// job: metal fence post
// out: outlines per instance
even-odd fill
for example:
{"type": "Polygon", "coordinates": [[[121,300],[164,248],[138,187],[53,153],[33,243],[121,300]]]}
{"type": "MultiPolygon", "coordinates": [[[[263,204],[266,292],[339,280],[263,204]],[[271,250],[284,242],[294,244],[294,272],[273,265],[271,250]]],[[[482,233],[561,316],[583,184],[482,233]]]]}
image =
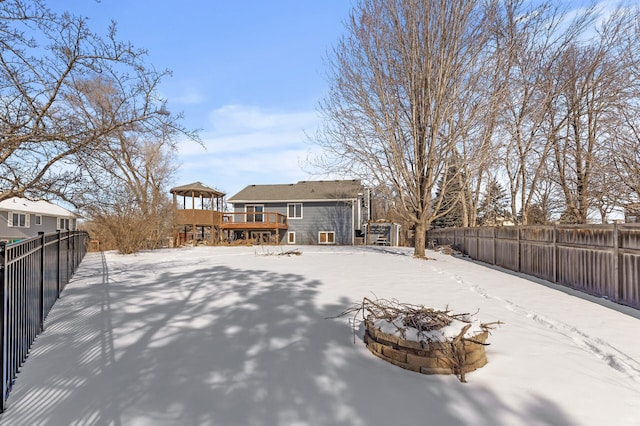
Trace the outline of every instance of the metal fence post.
{"type": "Polygon", "coordinates": [[[44,310],[44,302],[45,294],[44,290],[45,280],[45,245],[46,241],[44,232],[38,232],[40,240],[40,278],[39,289],[40,293],[39,308],[39,330],[40,332],[44,330],[44,319],[45,315],[44,310]]]}
{"type": "Polygon", "coordinates": [[[57,277],[56,282],[57,280],[56,288],[57,290],[56,299],[60,297],[60,293],[61,271],[61,231],[57,229],[57,245],[57,277]]]}
{"type": "Polygon", "coordinates": [[[67,231],[67,235],[66,256],[66,268],[67,272],[66,273],[64,286],[66,287],[67,284],[70,280],[70,278],[72,274],[73,269],[70,265],[71,237],[71,231],[67,231]]]}
{"type": "Polygon", "coordinates": [[[1,354],[0,352],[2,370],[1,375],[2,385],[1,383],[2,399],[0,406],[0,412],[4,412],[6,408],[6,402],[9,390],[8,385],[9,378],[8,375],[8,320],[7,315],[8,303],[7,284],[8,286],[6,249],[6,242],[0,242],[0,282],[1,300],[2,306],[0,314],[1,324],[0,330],[1,336],[1,354]]]}

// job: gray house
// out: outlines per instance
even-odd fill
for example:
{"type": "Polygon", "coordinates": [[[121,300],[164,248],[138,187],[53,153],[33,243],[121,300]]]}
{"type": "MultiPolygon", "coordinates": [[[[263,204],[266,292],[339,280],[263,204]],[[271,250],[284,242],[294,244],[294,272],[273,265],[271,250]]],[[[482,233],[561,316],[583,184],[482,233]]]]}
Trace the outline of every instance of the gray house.
{"type": "Polygon", "coordinates": [[[0,241],[12,242],[37,236],[39,232],[51,233],[57,230],[75,230],[77,215],[64,208],[43,200],[35,201],[24,198],[16,197],[11,198],[0,201],[0,241]]]}
{"type": "Polygon", "coordinates": [[[233,212],[226,213],[222,226],[229,240],[240,239],[248,239],[258,242],[310,245],[321,244],[351,245],[363,241],[365,225],[369,219],[370,193],[369,189],[364,187],[359,180],[334,180],[330,181],[301,181],[295,184],[263,185],[249,185],[227,200],[233,204],[233,212]]]}

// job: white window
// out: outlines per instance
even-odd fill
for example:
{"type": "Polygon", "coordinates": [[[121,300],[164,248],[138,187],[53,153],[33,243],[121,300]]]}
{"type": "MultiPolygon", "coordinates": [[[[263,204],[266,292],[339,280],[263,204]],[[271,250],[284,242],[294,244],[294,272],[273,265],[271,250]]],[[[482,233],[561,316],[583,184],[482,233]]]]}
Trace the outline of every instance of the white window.
{"type": "Polygon", "coordinates": [[[69,218],[58,218],[57,225],[57,229],[60,230],[69,230],[70,221],[69,218]]]}
{"type": "Polygon", "coordinates": [[[295,244],[295,232],[291,231],[289,231],[287,235],[288,235],[288,244],[295,244]]]}
{"type": "Polygon", "coordinates": [[[289,203],[287,207],[287,217],[290,219],[302,219],[302,203],[289,203]]]}
{"type": "Polygon", "coordinates": [[[8,227],[21,227],[26,228],[30,227],[30,215],[25,213],[17,212],[10,212],[8,216],[8,227]]]}
{"type": "Polygon", "coordinates": [[[335,232],[333,231],[320,231],[319,234],[319,244],[335,244],[335,232]]]}
{"type": "Polygon", "coordinates": [[[34,222],[36,226],[38,226],[42,225],[42,215],[35,215],[35,220],[34,222]]]}
{"type": "Polygon", "coordinates": [[[264,222],[263,214],[264,210],[264,205],[246,205],[245,207],[246,213],[247,211],[246,220],[248,222],[264,222]]]}

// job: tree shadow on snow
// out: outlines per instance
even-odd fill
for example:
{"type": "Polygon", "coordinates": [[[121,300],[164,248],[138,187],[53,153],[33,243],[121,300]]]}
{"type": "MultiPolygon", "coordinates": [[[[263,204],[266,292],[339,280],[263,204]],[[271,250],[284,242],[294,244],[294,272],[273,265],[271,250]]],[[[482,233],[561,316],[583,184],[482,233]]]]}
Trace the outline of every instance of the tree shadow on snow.
{"type": "Polygon", "coordinates": [[[572,424],[559,406],[541,397],[529,396],[530,405],[518,412],[502,403],[492,389],[461,383],[451,376],[425,376],[394,367],[363,350],[361,340],[354,347],[352,333],[345,319],[328,320],[352,303],[346,299],[335,305],[319,307],[314,301],[323,283],[300,275],[202,265],[189,273],[175,274],[170,265],[135,263],[129,270],[110,271],[103,255],[93,253],[86,258],[77,274],[83,285],[69,285],[48,318],[46,332],[39,337],[9,399],[7,412],[0,417],[1,424],[58,425],[78,424],[273,425],[300,424],[321,425],[394,425],[413,424],[453,425],[496,425],[508,418],[531,424],[572,424]]]}

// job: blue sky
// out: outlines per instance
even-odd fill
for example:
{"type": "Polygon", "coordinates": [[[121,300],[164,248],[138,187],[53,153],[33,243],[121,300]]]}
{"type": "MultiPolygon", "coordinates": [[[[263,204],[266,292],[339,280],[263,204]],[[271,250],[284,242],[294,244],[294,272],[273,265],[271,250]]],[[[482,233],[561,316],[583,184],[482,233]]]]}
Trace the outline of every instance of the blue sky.
{"type": "Polygon", "coordinates": [[[230,196],[250,184],[290,183],[323,176],[308,174],[305,160],[314,147],[308,143],[305,133],[312,134],[319,124],[318,104],[327,91],[325,64],[328,52],[342,36],[352,3],[348,0],[324,0],[320,2],[293,0],[246,1],[206,0],[173,1],[123,0],[49,0],[52,9],[89,17],[92,30],[104,34],[111,19],[117,22],[119,38],[149,51],[147,61],[158,69],[170,69],[174,74],[161,85],[161,94],[168,99],[170,111],[184,113],[184,124],[193,129],[200,129],[205,148],[190,142],[180,142],[179,161],[181,165],[175,181],[176,186],[198,181],[226,192],[230,196]]]}
{"type": "MultiPolygon", "coordinates": [[[[93,31],[105,33],[111,20],[118,22],[119,38],[149,51],[147,61],[158,69],[171,69],[174,76],[164,80],[160,93],[168,100],[170,111],[184,113],[184,124],[191,129],[200,129],[204,147],[184,140],[179,146],[179,169],[174,184],[180,185],[198,181],[221,190],[231,196],[249,184],[293,183],[299,180],[327,178],[306,164],[306,159],[316,148],[307,141],[321,122],[317,106],[327,92],[326,61],[329,52],[345,31],[344,24],[348,17],[354,0],[324,0],[315,2],[300,0],[191,0],[179,2],[140,0],[49,0],[50,7],[57,11],[66,11],[89,18],[93,31]]],[[[567,7],[581,7],[586,1],[574,0],[567,3],[567,7]]],[[[613,5],[616,1],[605,0],[600,5],[613,5]]]]}

